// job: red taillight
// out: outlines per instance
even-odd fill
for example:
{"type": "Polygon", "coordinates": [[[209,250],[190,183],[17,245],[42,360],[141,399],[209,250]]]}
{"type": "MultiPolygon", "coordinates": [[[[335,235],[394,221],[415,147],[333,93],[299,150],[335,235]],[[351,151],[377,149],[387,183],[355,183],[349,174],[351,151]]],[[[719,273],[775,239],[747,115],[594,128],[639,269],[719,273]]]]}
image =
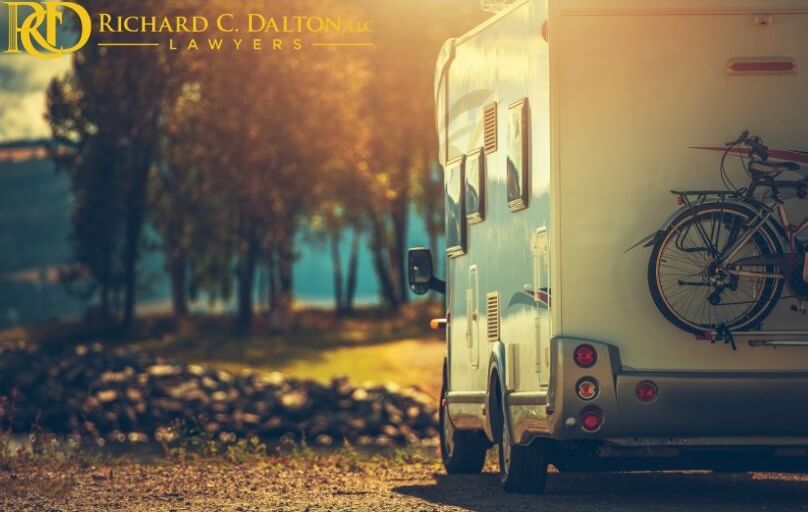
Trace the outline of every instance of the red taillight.
{"type": "Polygon", "coordinates": [[[640,402],[647,403],[653,402],[657,398],[658,394],[658,388],[653,382],[649,381],[642,381],[636,386],[635,393],[637,398],[640,402]]]}
{"type": "Polygon", "coordinates": [[[600,429],[603,424],[603,416],[600,410],[592,408],[594,409],[588,409],[581,414],[580,422],[583,429],[588,432],[594,432],[600,429]]]}
{"type": "Polygon", "coordinates": [[[595,365],[597,361],[597,351],[590,345],[580,345],[575,350],[573,355],[575,363],[582,368],[589,368],[595,365]]]}
{"type": "Polygon", "coordinates": [[[576,387],[576,391],[579,398],[586,401],[590,401],[594,399],[598,394],[598,386],[596,381],[593,378],[587,377],[580,380],[576,387]]]}
{"type": "Polygon", "coordinates": [[[684,207],[686,203],[684,196],[678,195],[677,197],[676,195],[675,203],[677,207],[684,207]]]}

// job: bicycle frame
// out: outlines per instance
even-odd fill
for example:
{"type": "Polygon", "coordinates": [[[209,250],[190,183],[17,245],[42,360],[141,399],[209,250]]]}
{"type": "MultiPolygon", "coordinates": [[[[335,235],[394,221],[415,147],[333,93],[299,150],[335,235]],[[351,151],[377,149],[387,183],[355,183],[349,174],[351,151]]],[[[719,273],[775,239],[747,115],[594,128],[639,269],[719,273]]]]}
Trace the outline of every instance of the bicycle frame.
{"type": "MultiPolygon", "coordinates": [[[[804,231],[808,230],[808,216],[798,225],[791,224],[784,204],[779,198],[779,190],[786,188],[798,189],[805,184],[799,181],[778,181],[766,176],[762,177],[753,175],[752,184],[742,197],[763,213],[743,236],[728,248],[720,257],[722,261],[731,261],[745,244],[767,224],[776,213],[781,228],[785,234],[789,252],[780,256],[796,257],[802,252],[797,239],[798,235],[804,231]],[[773,198],[776,203],[773,207],[755,199],[754,194],[760,186],[770,187],[774,194],[773,198]]],[[[765,273],[745,271],[727,270],[731,273],[750,277],[783,278],[782,274],[776,275],[765,273]]]]}

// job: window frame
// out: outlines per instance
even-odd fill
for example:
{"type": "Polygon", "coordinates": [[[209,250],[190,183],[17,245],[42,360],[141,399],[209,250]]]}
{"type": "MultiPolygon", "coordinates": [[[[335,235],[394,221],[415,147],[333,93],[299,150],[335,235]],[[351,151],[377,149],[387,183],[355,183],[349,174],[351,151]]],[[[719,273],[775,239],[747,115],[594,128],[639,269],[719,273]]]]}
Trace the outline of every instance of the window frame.
{"type": "Polygon", "coordinates": [[[519,197],[511,197],[508,189],[509,179],[508,172],[510,171],[506,168],[506,192],[508,195],[508,210],[511,212],[517,212],[529,208],[531,165],[531,155],[530,108],[528,98],[523,98],[511,104],[508,109],[508,128],[507,155],[506,166],[510,163],[513,148],[512,145],[512,136],[511,121],[515,111],[519,110],[521,113],[521,138],[522,164],[520,180],[521,182],[521,193],[519,197]]]}
{"type": "Polygon", "coordinates": [[[461,155],[447,162],[445,169],[446,177],[444,187],[444,192],[447,208],[445,225],[447,246],[446,253],[449,258],[456,258],[465,255],[467,247],[467,221],[465,213],[465,169],[466,155],[461,155]],[[448,209],[449,201],[449,175],[456,167],[459,174],[458,180],[459,186],[459,198],[458,202],[460,211],[457,217],[459,224],[459,239],[457,244],[449,246],[450,241],[449,236],[449,213],[448,209]]]}
{"type": "Polygon", "coordinates": [[[463,172],[465,184],[464,203],[464,211],[468,225],[478,224],[485,221],[486,201],[486,156],[485,149],[481,147],[467,155],[465,159],[463,172]],[[469,162],[477,162],[477,170],[476,185],[478,200],[478,209],[475,211],[470,211],[468,201],[471,182],[470,183],[469,162]]]}

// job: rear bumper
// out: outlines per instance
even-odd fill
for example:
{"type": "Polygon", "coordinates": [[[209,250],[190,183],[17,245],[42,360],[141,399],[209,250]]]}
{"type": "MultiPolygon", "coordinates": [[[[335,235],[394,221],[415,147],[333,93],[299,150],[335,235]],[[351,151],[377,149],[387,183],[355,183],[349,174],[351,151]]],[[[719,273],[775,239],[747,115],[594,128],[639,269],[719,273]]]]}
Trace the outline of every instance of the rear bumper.
{"type": "Polygon", "coordinates": [[[617,374],[615,381],[616,408],[608,429],[604,423],[604,434],[613,435],[621,432],[635,436],[804,436],[808,435],[808,374],[708,374],[627,372],[617,374]],[[658,399],[645,405],[637,399],[635,393],[638,384],[644,381],[653,381],[659,389],[658,399]]]}
{"type": "Polygon", "coordinates": [[[663,447],[808,446],[808,373],[700,372],[654,372],[629,370],[622,367],[619,352],[614,346],[590,340],[556,338],[553,342],[552,375],[549,395],[532,403],[509,401],[509,411],[514,438],[524,443],[537,436],[564,441],[597,441],[618,447],[633,448],[663,447]],[[598,361],[592,368],[582,369],[573,362],[572,354],[576,347],[584,342],[594,347],[598,354],[598,361]],[[576,385],[584,376],[598,381],[599,393],[592,401],[585,401],[577,396],[576,385]],[[602,413],[603,425],[595,432],[588,432],[582,428],[580,419],[583,412],[594,408],[602,413]],[[652,381],[658,389],[657,399],[649,403],[640,402],[636,396],[637,385],[644,381],[652,381]]]}

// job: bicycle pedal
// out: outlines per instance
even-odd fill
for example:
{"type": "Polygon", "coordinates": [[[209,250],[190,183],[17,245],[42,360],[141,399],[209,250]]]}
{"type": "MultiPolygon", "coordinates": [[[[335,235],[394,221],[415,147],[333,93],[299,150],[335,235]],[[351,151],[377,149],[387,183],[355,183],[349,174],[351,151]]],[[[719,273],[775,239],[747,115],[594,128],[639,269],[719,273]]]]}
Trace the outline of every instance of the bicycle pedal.
{"type": "Polygon", "coordinates": [[[791,305],[790,309],[794,312],[800,314],[804,316],[808,313],[808,309],[803,303],[799,306],[795,305],[791,305]]]}

